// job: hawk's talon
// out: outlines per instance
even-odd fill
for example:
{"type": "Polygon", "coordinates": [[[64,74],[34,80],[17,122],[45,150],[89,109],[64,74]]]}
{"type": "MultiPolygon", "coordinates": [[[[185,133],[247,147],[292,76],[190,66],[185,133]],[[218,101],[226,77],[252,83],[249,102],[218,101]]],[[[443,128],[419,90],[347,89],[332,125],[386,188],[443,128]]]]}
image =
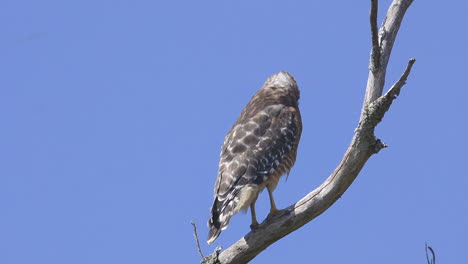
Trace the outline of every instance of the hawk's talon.
{"type": "Polygon", "coordinates": [[[277,209],[273,209],[275,210],[270,210],[270,212],[267,217],[267,220],[269,220],[279,215],[283,214],[286,210],[286,209],[281,210],[277,209]]]}

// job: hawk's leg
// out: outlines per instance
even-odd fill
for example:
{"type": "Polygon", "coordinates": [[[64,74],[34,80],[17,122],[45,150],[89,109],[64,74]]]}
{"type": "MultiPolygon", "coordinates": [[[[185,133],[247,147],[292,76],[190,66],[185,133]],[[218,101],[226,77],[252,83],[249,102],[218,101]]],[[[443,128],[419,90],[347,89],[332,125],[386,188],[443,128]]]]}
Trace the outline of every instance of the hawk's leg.
{"type": "Polygon", "coordinates": [[[274,189],[267,186],[267,189],[269,194],[270,204],[271,206],[270,211],[267,217],[267,219],[272,217],[282,212],[284,210],[281,210],[277,209],[274,199],[273,192],[274,189]]]}
{"type": "Polygon", "coordinates": [[[256,229],[257,228],[259,224],[256,219],[255,205],[255,201],[251,203],[250,207],[251,211],[252,223],[250,226],[252,230],[256,229]]]}

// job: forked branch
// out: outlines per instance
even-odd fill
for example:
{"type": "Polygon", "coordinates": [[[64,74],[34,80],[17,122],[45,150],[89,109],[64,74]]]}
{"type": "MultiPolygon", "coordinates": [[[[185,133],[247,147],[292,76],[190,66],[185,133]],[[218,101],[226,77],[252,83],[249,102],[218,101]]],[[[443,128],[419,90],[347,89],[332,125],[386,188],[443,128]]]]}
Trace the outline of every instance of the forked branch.
{"type": "Polygon", "coordinates": [[[253,232],[249,233],[221,253],[218,251],[206,258],[202,263],[247,263],[257,255],[273,243],[304,225],[328,209],[348,188],[357,176],[368,159],[385,146],[381,141],[374,136],[375,127],[379,124],[395,98],[399,95],[401,87],[404,85],[414,63],[415,59],[410,60],[406,69],[401,77],[389,90],[386,94],[382,96],[383,87],[385,83],[385,75],[388,62],[398,30],[407,9],[414,0],[394,0],[389,9],[377,36],[377,0],[371,0],[371,9],[370,16],[372,40],[372,47],[369,76],[361,116],[353,138],[343,158],[332,174],[317,188],[300,200],[287,208],[281,214],[266,220],[253,232]]]}

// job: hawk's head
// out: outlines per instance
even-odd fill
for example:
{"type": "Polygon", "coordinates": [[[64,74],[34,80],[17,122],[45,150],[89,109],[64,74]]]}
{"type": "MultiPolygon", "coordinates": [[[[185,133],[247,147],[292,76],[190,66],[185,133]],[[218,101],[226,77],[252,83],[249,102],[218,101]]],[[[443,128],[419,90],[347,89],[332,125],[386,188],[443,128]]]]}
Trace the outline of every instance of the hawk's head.
{"type": "Polygon", "coordinates": [[[279,72],[269,77],[264,84],[263,88],[258,92],[262,92],[264,96],[268,97],[272,97],[279,101],[287,100],[286,105],[297,105],[298,99],[299,101],[300,93],[296,81],[293,76],[286,72],[279,72]]]}

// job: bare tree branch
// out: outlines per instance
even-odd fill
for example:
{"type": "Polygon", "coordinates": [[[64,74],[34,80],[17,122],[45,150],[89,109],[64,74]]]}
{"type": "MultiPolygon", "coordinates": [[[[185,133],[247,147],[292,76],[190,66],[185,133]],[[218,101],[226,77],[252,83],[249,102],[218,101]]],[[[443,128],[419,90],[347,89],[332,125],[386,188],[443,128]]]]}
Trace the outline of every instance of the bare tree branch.
{"type": "Polygon", "coordinates": [[[426,259],[428,264],[433,264],[437,263],[435,261],[435,253],[433,249],[429,246],[428,246],[426,242],[425,247],[426,259]],[[429,258],[428,251],[432,252],[431,253],[432,258],[430,260],[429,258]]]}
{"type": "Polygon", "coordinates": [[[381,57],[380,50],[380,46],[378,34],[377,20],[378,10],[378,0],[371,0],[370,21],[371,34],[372,42],[372,48],[369,69],[373,72],[380,68],[380,61],[381,57]]]}
{"type": "MultiPolygon", "coordinates": [[[[413,1],[414,0],[394,0],[389,8],[383,23],[379,31],[379,41],[380,59],[378,65],[380,67],[372,67],[372,61],[371,59],[370,68],[365,97],[363,104],[363,109],[376,99],[382,95],[383,88],[385,84],[386,71],[391,52],[400,26],[406,11],[413,1]]],[[[362,116],[363,111],[361,113],[361,120],[362,116]]]]}
{"type": "Polygon", "coordinates": [[[400,91],[404,84],[406,84],[406,81],[409,75],[413,65],[415,63],[416,59],[412,58],[413,59],[410,59],[406,68],[404,72],[400,78],[389,90],[384,96],[385,97],[390,97],[395,98],[400,95],[400,91]]]}
{"type": "Polygon", "coordinates": [[[370,15],[372,39],[372,51],[370,61],[370,69],[366,92],[360,119],[353,138],[343,158],[335,170],[321,185],[294,204],[288,207],[280,214],[261,223],[256,230],[250,232],[231,246],[219,254],[219,250],[206,258],[202,263],[246,263],[276,241],[301,227],[325,211],[337,201],[353,182],[368,159],[374,154],[386,146],[378,139],[374,135],[375,128],[382,119],[396,97],[399,93],[407,78],[415,61],[414,58],[410,60],[406,69],[401,77],[383,97],[382,94],[385,81],[385,74],[388,62],[397,33],[406,11],[413,0],[394,0],[388,11],[380,32],[378,40],[376,35],[377,7],[377,0],[371,0],[371,10],[370,15]],[[378,64],[374,61],[377,56],[379,57],[378,64]]]}
{"type": "Polygon", "coordinates": [[[204,256],[201,249],[198,236],[197,232],[197,228],[195,223],[192,219],[191,223],[193,227],[194,237],[196,243],[197,249],[202,261],[203,261],[205,257],[204,256]]]}

